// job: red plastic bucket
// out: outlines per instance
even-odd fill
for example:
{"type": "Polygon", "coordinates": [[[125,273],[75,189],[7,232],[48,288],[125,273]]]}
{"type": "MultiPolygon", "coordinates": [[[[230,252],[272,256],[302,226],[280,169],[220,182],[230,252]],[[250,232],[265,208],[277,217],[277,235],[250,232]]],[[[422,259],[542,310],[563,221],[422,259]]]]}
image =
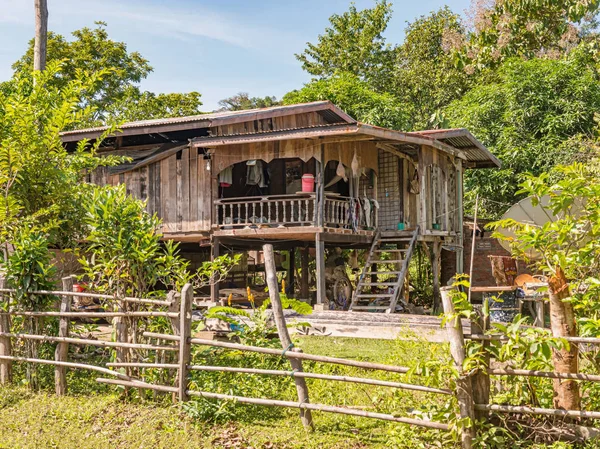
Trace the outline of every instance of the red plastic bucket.
{"type": "Polygon", "coordinates": [[[314,186],[315,180],[314,175],[310,174],[304,174],[302,177],[302,192],[314,192],[314,186]]]}

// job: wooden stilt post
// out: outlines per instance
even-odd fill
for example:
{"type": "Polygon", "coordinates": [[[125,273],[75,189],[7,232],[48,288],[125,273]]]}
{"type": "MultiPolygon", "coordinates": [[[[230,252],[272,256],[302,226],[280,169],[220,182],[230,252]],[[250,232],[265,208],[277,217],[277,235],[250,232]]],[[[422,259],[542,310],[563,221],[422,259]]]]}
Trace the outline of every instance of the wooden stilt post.
{"type": "Polygon", "coordinates": [[[301,299],[305,300],[309,300],[309,278],[308,274],[309,266],[309,252],[307,246],[301,250],[301,284],[300,295],[301,299]]]}
{"type": "MultiPolygon", "coordinates": [[[[56,395],[61,396],[66,394],[67,390],[66,367],[57,365],[55,368],[55,387],[56,395]]],[[[69,344],[64,342],[57,344],[55,351],[55,360],[59,362],[68,362],[68,352],[69,344]]],[[[59,321],[59,326],[58,337],[69,337],[69,333],[70,317],[61,317],[59,321]]],[[[60,312],[70,312],[71,310],[72,296],[61,296],[60,312]]],[[[62,288],[64,292],[68,292],[73,291],[73,277],[70,276],[62,278],[62,288]]]]}
{"type": "Polygon", "coordinates": [[[435,240],[432,245],[432,259],[431,257],[432,265],[433,287],[433,310],[436,314],[440,309],[440,280],[441,248],[442,246],[441,241],[435,240]]]}
{"type": "Polygon", "coordinates": [[[178,370],[178,380],[177,385],[179,402],[187,401],[189,397],[187,390],[189,366],[191,362],[191,346],[190,342],[191,334],[192,312],[193,294],[193,288],[191,284],[186,284],[181,292],[180,317],[179,333],[180,331],[178,370]]]}
{"type": "Polygon", "coordinates": [[[316,237],[316,241],[315,245],[316,249],[316,275],[317,297],[317,305],[325,304],[326,300],[325,266],[325,248],[324,243],[321,239],[321,234],[317,232],[316,237]]]}
{"type": "MultiPolygon", "coordinates": [[[[215,279],[211,279],[211,286],[210,284],[211,292],[211,302],[219,302],[219,283],[215,279]]],[[[218,238],[212,237],[211,256],[211,261],[214,261],[220,254],[220,247],[218,238]]]]}
{"type": "MultiPolygon", "coordinates": [[[[12,361],[10,360],[0,359],[0,384],[6,384],[12,382],[12,361]]],[[[12,356],[11,342],[10,337],[0,337],[0,356],[12,356]]],[[[11,333],[10,324],[10,316],[2,314],[0,317],[0,332],[7,333],[11,333]]],[[[9,312],[9,296],[0,292],[0,310],[9,312]]],[[[0,288],[6,288],[6,283],[5,278],[0,277],[0,288]]]]}
{"type": "MultiPolygon", "coordinates": [[[[265,266],[267,281],[274,319],[277,327],[280,340],[284,349],[283,354],[293,349],[293,345],[288,332],[280,297],[272,244],[267,244],[263,246],[265,262],[265,266]]],[[[309,394],[305,379],[294,376],[299,402],[302,404],[309,403],[309,394]]],[[[303,424],[306,429],[313,429],[313,423],[311,411],[306,409],[300,408],[300,416],[303,424]]],[[[293,370],[299,373],[303,371],[302,363],[300,359],[290,358],[289,360],[293,370]]]]}
{"type": "Polygon", "coordinates": [[[473,445],[475,415],[473,397],[473,392],[470,378],[463,371],[463,366],[466,355],[465,350],[464,336],[461,322],[459,318],[455,317],[455,311],[450,292],[454,287],[445,287],[441,289],[441,296],[444,313],[448,316],[454,317],[446,322],[446,328],[452,356],[454,360],[455,366],[459,374],[456,380],[456,394],[460,411],[461,422],[460,429],[461,445],[462,449],[471,449],[473,445]]]}
{"type": "Polygon", "coordinates": [[[287,280],[286,284],[287,286],[287,290],[291,293],[287,294],[292,298],[295,298],[295,247],[292,247],[289,251],[289,267],[287,275],[287,280]]]}

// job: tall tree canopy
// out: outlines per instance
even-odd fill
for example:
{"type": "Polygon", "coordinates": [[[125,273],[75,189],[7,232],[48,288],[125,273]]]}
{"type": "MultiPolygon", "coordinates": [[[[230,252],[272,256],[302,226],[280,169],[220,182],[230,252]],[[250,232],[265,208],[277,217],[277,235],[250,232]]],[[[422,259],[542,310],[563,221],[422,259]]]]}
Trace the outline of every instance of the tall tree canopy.
{"type": "Polygon", "coordinates": [[[315,77],[324,78],[332,76],[339,72],[349,72],[364,80],[376,81],[390,71],[393,65],[394,48],[386,43],[383,34],[387,27],[392,12],[391,5],[387,0],[378,0],[373,8],[358,11],[355,5],[351,4],[349,10],[340,15],[334,14],[329,18],[330,27],[326,28],[324,34],[318,36],[317,44],[307,43],[307,48],[301,53],[296,55],[297,59],[302,62],[303,69],[315,77]]]}
{"type": "Polygon", "coordinates": [[[274,96],[258,97],[250,97],[249,93],[245,92],[241,92],[237,94],[219,101],[220,110],[229,111],[233,111],[251,109],[270,107],[279,105],[280,103],[274,96]]]}
{"type": "MultiPolygon", "coordinates": [[[[159,102],[155,95],[141,90],[138,83],[153,70],[148,61],[137,52],[129,52],[125,43],[112,40],[108,34],[105,23],[97,22],[96,29],[83,28],[72,33],[74,40],[68,40],[63,36],[50,32],[48,36],[48,47],[47,61],[63,61],[61,73],[48,82],[53,86],[60,89],[79,77],[82,72],[90,73],[107,70],[107,74],[85,93],[82,104],[93,106],[95,113],[90,119],[94,122],[104,122],[111,119],[120,120],[151,118],[157,116],[165,117],[183,113],[187,115],[200,112],[200,94],[196,92],[163,96],[159,102]],[[135,107],[134,111],[126,111],[128,106],[135,107]],[[148,115],[144,115],[144,110],[148,110],[148,115]],[[176,103],[182,103],[179,108],[176,103]]],[[[28,76],[33,68],[34,44],[32,40],[26,53],[13,66],[16,76],[28,76]]]]}
{"type": "Polygon", "coordinates": [[[343,72],[329,78],[311,82],[299,90],[293,91],[285,95],[283,99],[283,104],[289,104],[323,100],[330,100],[354,118],[361,121],[380,126],[401,130],[406,129],[409,119],[408,114],[402,103],[393,95],[386,93],[379,93],[372,90],[368,83],[360,79],[354,74],[343,72]]]}
{"type": "Polygon", "coordinates": [[[456,67],[453,56],[448,50],[448,37],[461,38],[465,33],[460,16],[452,12],[447,6],[417,19],[407,25],[404,42],[398,48],[393,75],[386,84],[389,88],[405,105],[410,112],[411,121],[408,125],[409,129],[421,129],[443,125],[440,119],[440,110],[465,92],[469,84],[469,75],[463,70],[456,67]]]}
{"type": "Polygon", "coordinates": [[[466,180],[466,190],[471,197],[478,193],[490,202],[484,201],[484,211],[491,215],[503,212],[517,197],[518,185],[524,173],[542,174],[558,163],[568,163],[574,160],[584,160],[589,157],[590,147],[588,141],[592,138],[596,128],[597,112],[600,108],[600,84],[597,72],[578,51],[569,57],[558,60],[544,59],[523,60],[514,58],[505,62],[491,79],[482,81],[463,97],[450,105],[446,111],[449,120],[453,126],[466,127],[485,143],[503,162],[502,170],[479,170],[470,172],[466,180]]]}

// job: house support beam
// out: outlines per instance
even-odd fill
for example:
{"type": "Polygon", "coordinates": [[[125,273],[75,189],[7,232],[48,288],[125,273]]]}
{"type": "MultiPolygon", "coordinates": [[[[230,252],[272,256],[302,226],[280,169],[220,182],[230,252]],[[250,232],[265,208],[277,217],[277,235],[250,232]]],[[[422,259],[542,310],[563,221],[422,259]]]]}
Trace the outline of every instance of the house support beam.
{"type": "Polygon", "coordinates": [[[300,299],[307,300],[309,299],[309,272],[308,274],[309,266],[309,249],[305,246],[301,251],[301,271],[300,294],[300,299]]]}
{"type": "Polygon", "coordinates": [[[316,275],[317,297],[317,304],[320,305],[324,304],[326,301],[326,294],[325,271],[325,246],[324,242],[321,237],[321,233],[317,233],[315,241],[316,255],[316,275]]]}
{"type": "MultiPolygon", "coordinates": [[[[220,256],[220,242],[218,238],[213,236],[212,240],[211,253],[211,261],[213,261],[220,256]]],[[[219,283],[214,277],[211,281],[211,302],[219,302],[219,283]]]]}
{"type": "Polygon", "coordinates": [[[296,297],[295,292],[295,257],[296,253],[295,251],[295,247],[292,247],[289,251],[289,268],[287,274],[287,278],[286,293],[289,297],[294,298],[296,297]]]}
{"type": "Polygon", "coordinates": [[[440,240],[435,240],[432,245],[432,255],[431,259],[432,263],[433,289],[433,310],[436,314],[440,309],[441,302],[440,285],[441,257],[442,243],[440,240]]]}

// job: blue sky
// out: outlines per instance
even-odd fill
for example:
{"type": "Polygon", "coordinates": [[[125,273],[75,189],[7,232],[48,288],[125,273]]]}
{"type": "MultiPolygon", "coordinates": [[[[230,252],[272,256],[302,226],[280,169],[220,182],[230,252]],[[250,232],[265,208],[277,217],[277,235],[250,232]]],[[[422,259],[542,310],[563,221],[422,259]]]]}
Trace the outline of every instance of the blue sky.
{"type": "MultiPolygon", "coordinates": [[[[74,30],[86,26],[91,27],[99,20],[107,22],[109,35],[115,40],[126,42],[130,51],[139,51],[155,69],[142,84],[143,89],[159,92],[175,92],[200,91],[206,112],[215,109],[219,100],[243,91],[255,96],[274,95],[278,97],[308,81],[309,77],[301,68],[293,55],[302,51],[307,41],[314,42],[328,24],[328,18],[331,14],[344,12],[348,8],[349,0],[132,0],[49,0],[49,29],[67,36],[74,30]]],[[[34,29],[33,0],[0,0],[0,81],[11,77],[11,64],[23,54],[34,29]]],[[[390,42],[401,42],[405,23],[447,4],[456,12],[462,14],[471,0],[395,0],[394,13],[386,35],[390,42]]],[[[373,0],[355,0],[358,9],[373,5],[373,0]]]]}

